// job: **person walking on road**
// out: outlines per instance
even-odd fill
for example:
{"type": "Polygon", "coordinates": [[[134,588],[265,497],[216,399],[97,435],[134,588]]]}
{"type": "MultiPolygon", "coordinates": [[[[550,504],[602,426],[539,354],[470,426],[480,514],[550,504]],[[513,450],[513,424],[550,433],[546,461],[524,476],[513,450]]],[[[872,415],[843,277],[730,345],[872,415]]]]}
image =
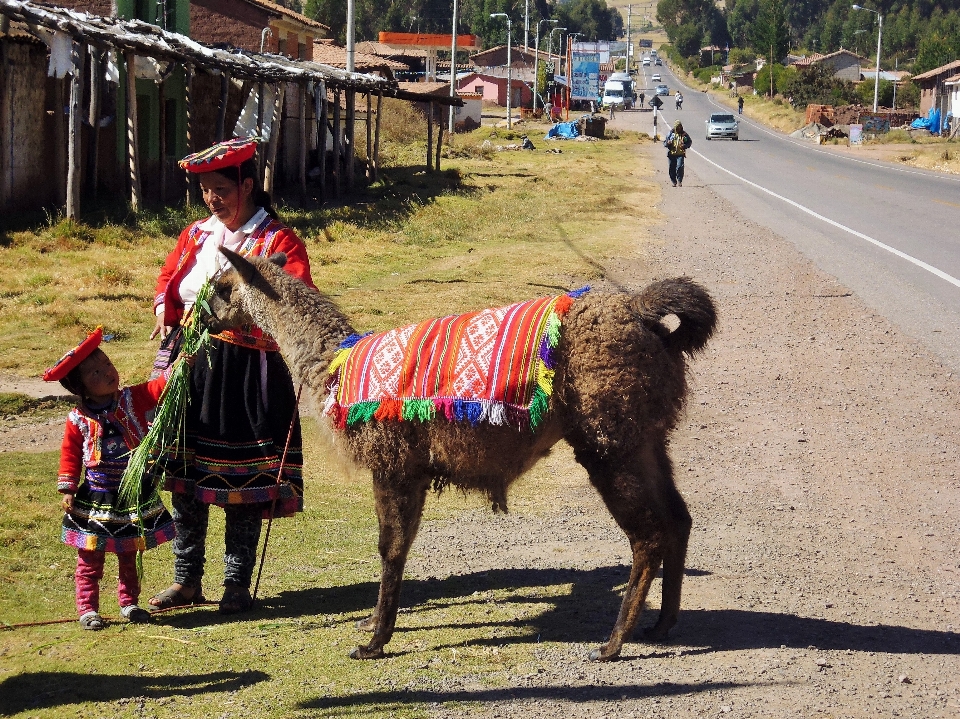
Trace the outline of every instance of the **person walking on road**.
{"type": "Polygon", "coordinates": [[[683,98],[682,94],[678,90],[675,97],[675,109],[679,111],[682,108],[683,98]]]}
{"type": "Polygon", "coordinates": [[[737,100],[738,108],[738,114],[742,115],[743,111],[744,101],[742,96],[738,96],[738,102],[737,100]]]}
{"type": "Polygon", "coordinates": [[[692,146],[692,139],[689,134],[684,131],[682,124],[679,120],[675,122],[673,130],[666,137],[664,144],[668,151],[669,171],[670,179],[674,187],[681,186],[683,181],[685,152],[692,146]]]}

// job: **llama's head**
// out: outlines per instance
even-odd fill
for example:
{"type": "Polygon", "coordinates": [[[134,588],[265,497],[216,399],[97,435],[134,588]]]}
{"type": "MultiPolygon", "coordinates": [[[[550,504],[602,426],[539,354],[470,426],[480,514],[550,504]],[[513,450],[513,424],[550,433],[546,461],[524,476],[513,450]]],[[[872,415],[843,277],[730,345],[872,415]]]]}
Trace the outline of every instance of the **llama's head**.
{"type": "Polygon", "coordinates": [[[220,276],[215,282],[212,294],[208,302],[209,308],[200,308],[200,320],[213,333],[251,324],[263,326],[267,320],[267,304],[278,302],[280,295],[278,288],[287,275],[282,269],[287,259],[284,253],[273,254],[268,259],[258,258],[245,258],[225,248],[220,249],[234,267],[220,276]]]}

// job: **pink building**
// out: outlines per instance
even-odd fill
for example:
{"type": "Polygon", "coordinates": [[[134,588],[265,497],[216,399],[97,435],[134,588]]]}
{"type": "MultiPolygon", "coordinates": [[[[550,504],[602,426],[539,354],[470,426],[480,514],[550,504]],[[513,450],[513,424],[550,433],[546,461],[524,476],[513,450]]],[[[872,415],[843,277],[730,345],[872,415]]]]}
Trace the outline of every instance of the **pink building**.
{"type": "MultiPolygon", "coordinates": [[[[507,75],[506,68],[487,68],[482,72],[474,72],[458,80],[458,91],[474,93],[481,95],[483,100],[505,107],[507,103],[507,75]]],[[[532,71],[513,67],[511,81],[513,93],[511,99],[511,108],[532,107],[533,94],[530,88],[532,81],[532,71]]]]}

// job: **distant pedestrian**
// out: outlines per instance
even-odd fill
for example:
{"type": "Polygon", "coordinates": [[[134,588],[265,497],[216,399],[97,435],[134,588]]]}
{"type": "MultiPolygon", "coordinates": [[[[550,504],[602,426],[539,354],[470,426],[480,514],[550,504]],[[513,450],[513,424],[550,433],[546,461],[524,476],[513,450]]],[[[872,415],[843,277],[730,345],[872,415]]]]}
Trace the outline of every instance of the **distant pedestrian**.
{"type": "Polygon", "coordinates": [[[682,108],[683,98],[682,94],[678,90],[675,97],[675,109],[679,111],[682,108]]]}
{"type": "Polygon", "coordinates": [[[742,114],[743,112],[744,100],[742,96],[738,96],[738,114],[742,114]]]}
{"type": "Polygon", "coordinates": [[[689,134],[685,132],[680,121],[676,121],[673,129],[667,136],[663,144],[668,149],[669,174],[673,187],[682,186],[683,181],[685,152],[692,146],[692,139],[689,134]]]}

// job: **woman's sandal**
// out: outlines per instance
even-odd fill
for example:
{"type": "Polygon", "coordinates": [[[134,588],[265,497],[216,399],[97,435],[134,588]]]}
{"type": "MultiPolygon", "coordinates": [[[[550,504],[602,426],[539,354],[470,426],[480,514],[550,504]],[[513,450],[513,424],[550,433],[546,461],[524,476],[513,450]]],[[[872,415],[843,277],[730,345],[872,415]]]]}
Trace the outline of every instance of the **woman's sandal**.
{"type": "Polygon", "coordinates": [[[155,611],[194,605],[206,602],[201,585],[198,583],[193,585],[183,584],[180,590],[176,589],[172,586],[158,593],[151,598],[151,602],[156,599],[156,604],[150,603],[151,611],[155,611]],[[182,589],[187,589],[192,588],[194,593],[188,597],[182,593],[182,589]]]}
{"type": "Polygon", "coordinates": [[[219,604],[219,613],[226,615],[240,613],[252,609],[253,605],[253,600],[248,589],[243,587],[229,585],[225,587],[223,596],[219,604]]]}

